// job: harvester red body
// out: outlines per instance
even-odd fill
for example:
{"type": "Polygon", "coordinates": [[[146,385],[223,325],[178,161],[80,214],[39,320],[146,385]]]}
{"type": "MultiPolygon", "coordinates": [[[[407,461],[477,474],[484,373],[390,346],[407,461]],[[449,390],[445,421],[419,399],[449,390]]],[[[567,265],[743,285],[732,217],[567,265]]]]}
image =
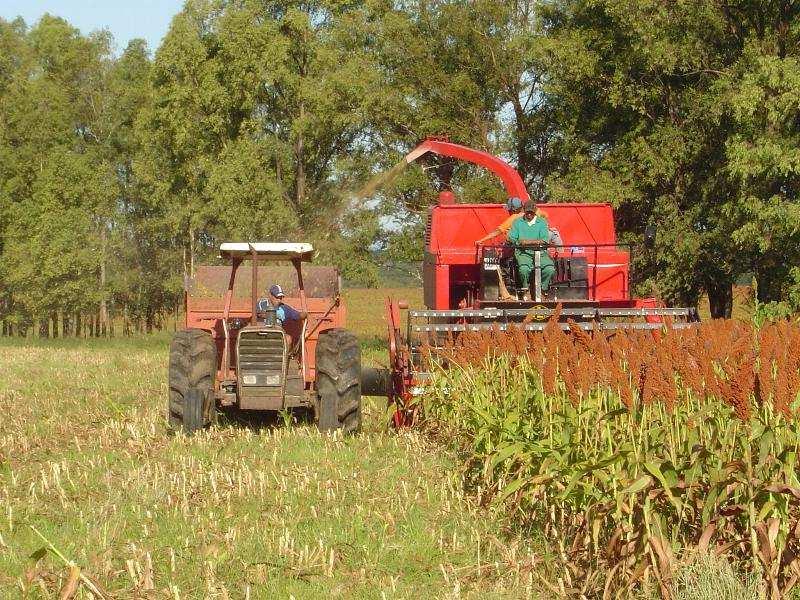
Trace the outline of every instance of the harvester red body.
{"type": "MultiPolygon", "coordinates": [[[[633,298],[631,287],[631,258],[634,247],[618,243],[612,206],[608,203],[589,203],[539,204],[550,225],[558,230],[563,243],[540,249],[553,257],[556,274],[547,295],[538,287],[532,291],[532,300],[503,300],[500,291],[501,270],[498,264],[503,255],[513,257],[513,251],[502,239],[476,246],[476,241],[495,229],[509,215],[503,204],[459,204],[449,189],[440,193],[438,205],[429,208],[424,241],[423,278],[425,310],[409,310],[403,303],[388,299],[386,303],[388,325],[390,364],[386,377],[387,396],[397,407],[395,423],[407,422],[415,398],[428,376],[421,368],[420,348],[438,343],[463,331],[514,326],[529,330],[541,330],[557,310],[563,328],[569,327],[568,320],[587,330],[624,328],[659,329],[667,322],[672,327],[686,326],[698,318],[695,308],[664,308],[653,298],[633,298]],[[404,324],[400,311],[407,311],[404,324]]],[[[466,161],[489,169],[501,180],[508,196],[529,200],[529,195],[518,172],[501,158],[440,139],[428,139],[404,159],[409,163],[426,155],[466,161]]],[[[540,286],[540,276],[536,276],[536,286],[540,286]]]]}
{"type": "MultiPolygon", "coordinates": [[[[502,204],[441,204],[431,209],[426,229],[423,269],[425,304],[430,309],[443,310],[502,305],[498,298],[494,298],[481,286],[484,248],[476,248],[475,241],[490,232],[509,215],[502,204]]],[[[550,225],[558,229],[565,243],[563,247],[554,250],[556,261],[571,261],[580,258],[586,260],[585,283],[585,300],[594,305],[622,307],[635,305],[630,296],[630,249],[617,246],[612,207],[608,204],[546,204],[539,207],[545,211],[550,225]]]]}

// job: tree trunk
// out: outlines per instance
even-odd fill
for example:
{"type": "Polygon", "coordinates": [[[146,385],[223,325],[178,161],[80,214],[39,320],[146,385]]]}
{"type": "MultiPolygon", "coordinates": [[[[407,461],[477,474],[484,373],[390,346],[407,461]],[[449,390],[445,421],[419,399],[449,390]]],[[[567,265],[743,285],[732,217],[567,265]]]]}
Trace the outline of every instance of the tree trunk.
{"type": "Polygon", "coordinates": [[[59,330],[58,313],[54,313],[51,315],[52,325],[52,336],[54,339],[59,337],[59,330]]]}
{"type": "Polygon", "coordinates": [[[62,313],[62,337],[65,338],[69,337],[71,332],[71,321],[70,317],[68,313],[62,313]]]}
{"type": "Polygon", "coordinates": [[[49,338],[49,320],[45,318],[46,319],[40,319],[39,330],[39,336],[45,339],[49,338]]]}
{"type": "Polygon", "coordinates": [[[302,214],[302,206],[306,191],[306,176],[304,166],[304,136],[302,132],[302,124],[305,114],[304,103],[301,102],[299,109],[299,119],[301,123],[301,128],[296,140],[294,152],[295,156],[295,171],[296,175],[295,180],[295,206],[298,216],[302,214]]]}
{"type": "Polygon", "coordinates": [[[733,298],[732,283],[716,282],[708,286],[707,290],[709,301],[711,317],[715,319],[721,318],[726,319],[731,319],[733,303],[733,298]]]}
{"type": "Polygon", "coordinates": [[[81,317],[81,313],[75,313],[75,338],[79,338],[83,336],[82,326],[83,326],[81,317]]]}
{"type": "Polygon", "coordinates": [[[190,278],[194,278],[195,260],[195,233],[194,228],[190,226],[189,231],[189,258],[188,273],[190,278]]]}
{"type": "Polygon", "coordinates": [[[756,276],[757,292],[756,297],[760,303],[777,302],[781,301],[781,278],[770,268],[762,267],[756,270],[756,276]]]}
{"type": "Polygon", "coordinates": [[[101,294],[102,294],[99,306],[99,313],[100,327],[102,331],[102,335],[107,335],[108,329],[108,312],[106,294],[106,247],[107,236],[105,227],[102,227],[101,234],[102,254],[101,258],[99,282],[101,294]]]}

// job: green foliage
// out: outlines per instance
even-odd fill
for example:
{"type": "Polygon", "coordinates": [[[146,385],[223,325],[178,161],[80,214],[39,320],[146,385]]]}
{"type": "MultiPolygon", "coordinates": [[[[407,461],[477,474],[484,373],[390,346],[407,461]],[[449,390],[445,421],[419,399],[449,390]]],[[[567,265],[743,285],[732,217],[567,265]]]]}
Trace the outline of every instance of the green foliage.
{"type": "Polygon", "coordinates": [[[99,302],[101,292],[97,285],[97,275],[101,258],[99,227],[104,226],[92,217],[103,198],[92,197],[86,192],[107,189],[104,181],[92,181],[106,174],[86,156],[63,149],[53,149],[34,184],[30,201],[17,202],[12,206],[11,219],[15,226],[7,232],[4,250],[5,284],[13,291],[20,291],[15,297],[20,309],[29,314],[46,315],[59,310],[84,310],[99,302]]]}
{"type": "Polygon", "coordinates": [[[766,596],[764,589],[756,577],[752,576],[741,577],[727,561],[712,554],[701,553],[693,557],[690,562],[678,568],[672,587],[672,597],[676,600],[763,600],[766,596]]]}
{"type": "Polygon", "coordinates": [[[672,409],[657,401],[625,409],[616,389],[598,384],[578,402],[572,402],[561,384],[553,394],[544,393],[541,376],[529,361],[500,356],[488,359],[479,367],[451,368],[437,373],[423,401],[429,426],[463,454],[468,485],[486,501],[502,502],[513,518],[540,527],[561,556],[570,557],[565,565],[574,580],[585,581],[590,590],[627,589],[647,563],[668,583],[675,559],[692,549],[727,548],[731,559],[746,567],[761,569],[767,582],[784,592],[793,586],[789,561],[800,541],[794,534],[800,488],[796,467],[796,423],[767,403],[742,423],[725,402],[702,402],[688,393],[672,409]]]}
{"type": "Polygon", "coordinates": [[[787,302],[775,302],[761,303],[756,300],[755,308],[753,312],[753,322],[757,327],[761,327],[766,323],[790,318],[796,310],[787,302]]]}
{"type": "Polygon", "coordinates": [[[730,286],[741,273],[756,272],[761,301],[786,299],[790,267],[798,262],[797,140],[800,91],[797,64],[797,8],[738,3],[732,6],[709,1],[687,2],[558,0],[541,7],[544,30],[540,49],[547,57],[543,65],[549,75],[545,91],[562,127],[565,162],[547,174],[553,199],[601,198],[616,203],[620,225],[629,240],[639,240],[647,224],[659,225],[656,252],[640,254],[636,270],[645,283],[640,287],[673,302],[695,302],[701,292],[710,293],[714,315],[730,308],[730,286]]]}
{"type": "Polygon", "coordinates": [[[495,177],[464,163],[450,166],[435,159],[392,174],[384,187],[361,198],[356,190],[397,161],[427,135],[439,135],[501,156],[515,164],[534,198],[555,201],[609,201],[615,205],[620,239],[638,244],[647,225],[658,226],[655,250],[635,253],[635,289],[673,303],[692,304],[708,293],[714,316],[728,314],[732,283],[745,273],[755,275],[759,301],[800,305],[800,153],[800,76],[798,8],[775,4],[601,0],[505,1],[267,0],[190,0],[175,18],[153,58],[140,39],[114,57],[108,33],[83,34],[61,19],[47,15],[34,25],[0,20],[0,316],[19,322],[45,318],[45,311],[92,313],[123,312],[151,323],[179,302],[182,280],[201,261],[214,260],[218,243],[225,239],[308,240],[351,280],[373,284],[380,266],[420,260],[425,212],[448,185],[463,202],[503,201],[504,192],[495,177]],[[26,259],[21,244],[26,234],[43,245],[26,259]],[[85,194],[75,199],[74,174],[83,172],[85,194]],[[35,253],[51,271],[33,274],[35,253]]]}
{"type": "Polygon", "coordinates": [[[365,173],[368,165],[362,141],[378,99],[377,71],[368,49],[366,13],[356,5],[325,2],[307,4],[246,2],[239,4],[190,2],[174,21],[154,60],[153,101],[143,115],[141,133],[145,150],[138,171],[154,192],[156,201],[163,206],[164,225],[186,250],[186,272],[191,272],[196,257],[215,255],[216,243],[230,237],[271,240],[304,240],[320,243],[325,254],[348,273],[370,281],[375,275],[369,268],[368,255],[376,226],[351,203],[346,190],[365,173]]]}

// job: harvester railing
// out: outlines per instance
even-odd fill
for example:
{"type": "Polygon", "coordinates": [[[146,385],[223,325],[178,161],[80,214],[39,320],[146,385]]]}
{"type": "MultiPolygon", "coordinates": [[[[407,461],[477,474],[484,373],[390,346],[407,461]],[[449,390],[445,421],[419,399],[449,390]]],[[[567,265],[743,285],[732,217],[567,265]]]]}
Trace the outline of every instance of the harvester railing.
{"type": "Polygon", "coordinates": [[[542,260],[542,253],[553,251],[556,258],[586,258],[588,267],[591,272],[591,276],[587,273],[586,281],[589,298],[595,298],[597,293],[599,269],[609,267],[627,267],[620,272],[623,277],[623,293],[619,300],[632,300],[631,280],[630,271],[632,269],[634,245],[630,243],[558,244],[545,243],[535,246],[527,246],[517,245],[506,242],[502,244],[482,245],[478,248],[479,256],[479,264],[483,264],[486,257],[486,249],[496,250],[498,259],[509,261],[510,271],[515,284],[518,279],[517,265],[513,255],[515,250],[526,250],[532,252],[534,260],[532,300],[536,302],[543,302],[543,296],[541,282],[542,260]],[[604,249],[612,249],[627,253],[627,260],[623,263],[615,263],[603,264],[599,262],[601,258],[600,251],[604,249]]]}
{"type": "Polygon", "coordinates": [[[548,320],[555,316],[560,319],[558,326],[565,330],[569,328],[568,321],[585,330],[600,329],[606,330],[621,329],[644,329],[657,330],[667,326],[676,329],[691,326],[700,320],[696,308],[627,307],[623,308],[577,307],[537,307],[527,308],[503,308],[436,310],[409,310],[408,315],[408,338],[412,338],[414,333],[476,331],[494,328],[505,330],[512,325],[527,331],[543,331],[548,320]],[[638,318],[644,321],[614,321],[622,318],[638,318]]]}

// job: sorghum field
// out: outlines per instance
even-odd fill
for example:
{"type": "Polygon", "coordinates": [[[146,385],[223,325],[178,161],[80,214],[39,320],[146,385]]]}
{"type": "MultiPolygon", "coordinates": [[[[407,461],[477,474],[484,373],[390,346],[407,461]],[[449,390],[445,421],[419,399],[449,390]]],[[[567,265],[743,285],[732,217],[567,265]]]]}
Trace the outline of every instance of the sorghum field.
{"type": "Polygon", "coordinates": [[[783,321],[757,327],[743,321],[709,322],[692,329],[653,334],[649,332],[587,333],[576,327],[566,334],[552,321],[542,336],[517,330],[468,333],[430,353],[436,382],[424,400],[427,430],[459,450],[466,464],[467,487],[483,501],[503,502],[515,521],[535,528],[563,560],[558,593],[595,597],[630,594],[632,587],[657,587],[663,597],[675,597],[676,571],[697,555],[721,556],[740,571],[761,579],[752,593],[781,599],[794,589],[800,575],[800,486],[797,471],[797,420],[800,403],[800,324],[783,321]]]}

